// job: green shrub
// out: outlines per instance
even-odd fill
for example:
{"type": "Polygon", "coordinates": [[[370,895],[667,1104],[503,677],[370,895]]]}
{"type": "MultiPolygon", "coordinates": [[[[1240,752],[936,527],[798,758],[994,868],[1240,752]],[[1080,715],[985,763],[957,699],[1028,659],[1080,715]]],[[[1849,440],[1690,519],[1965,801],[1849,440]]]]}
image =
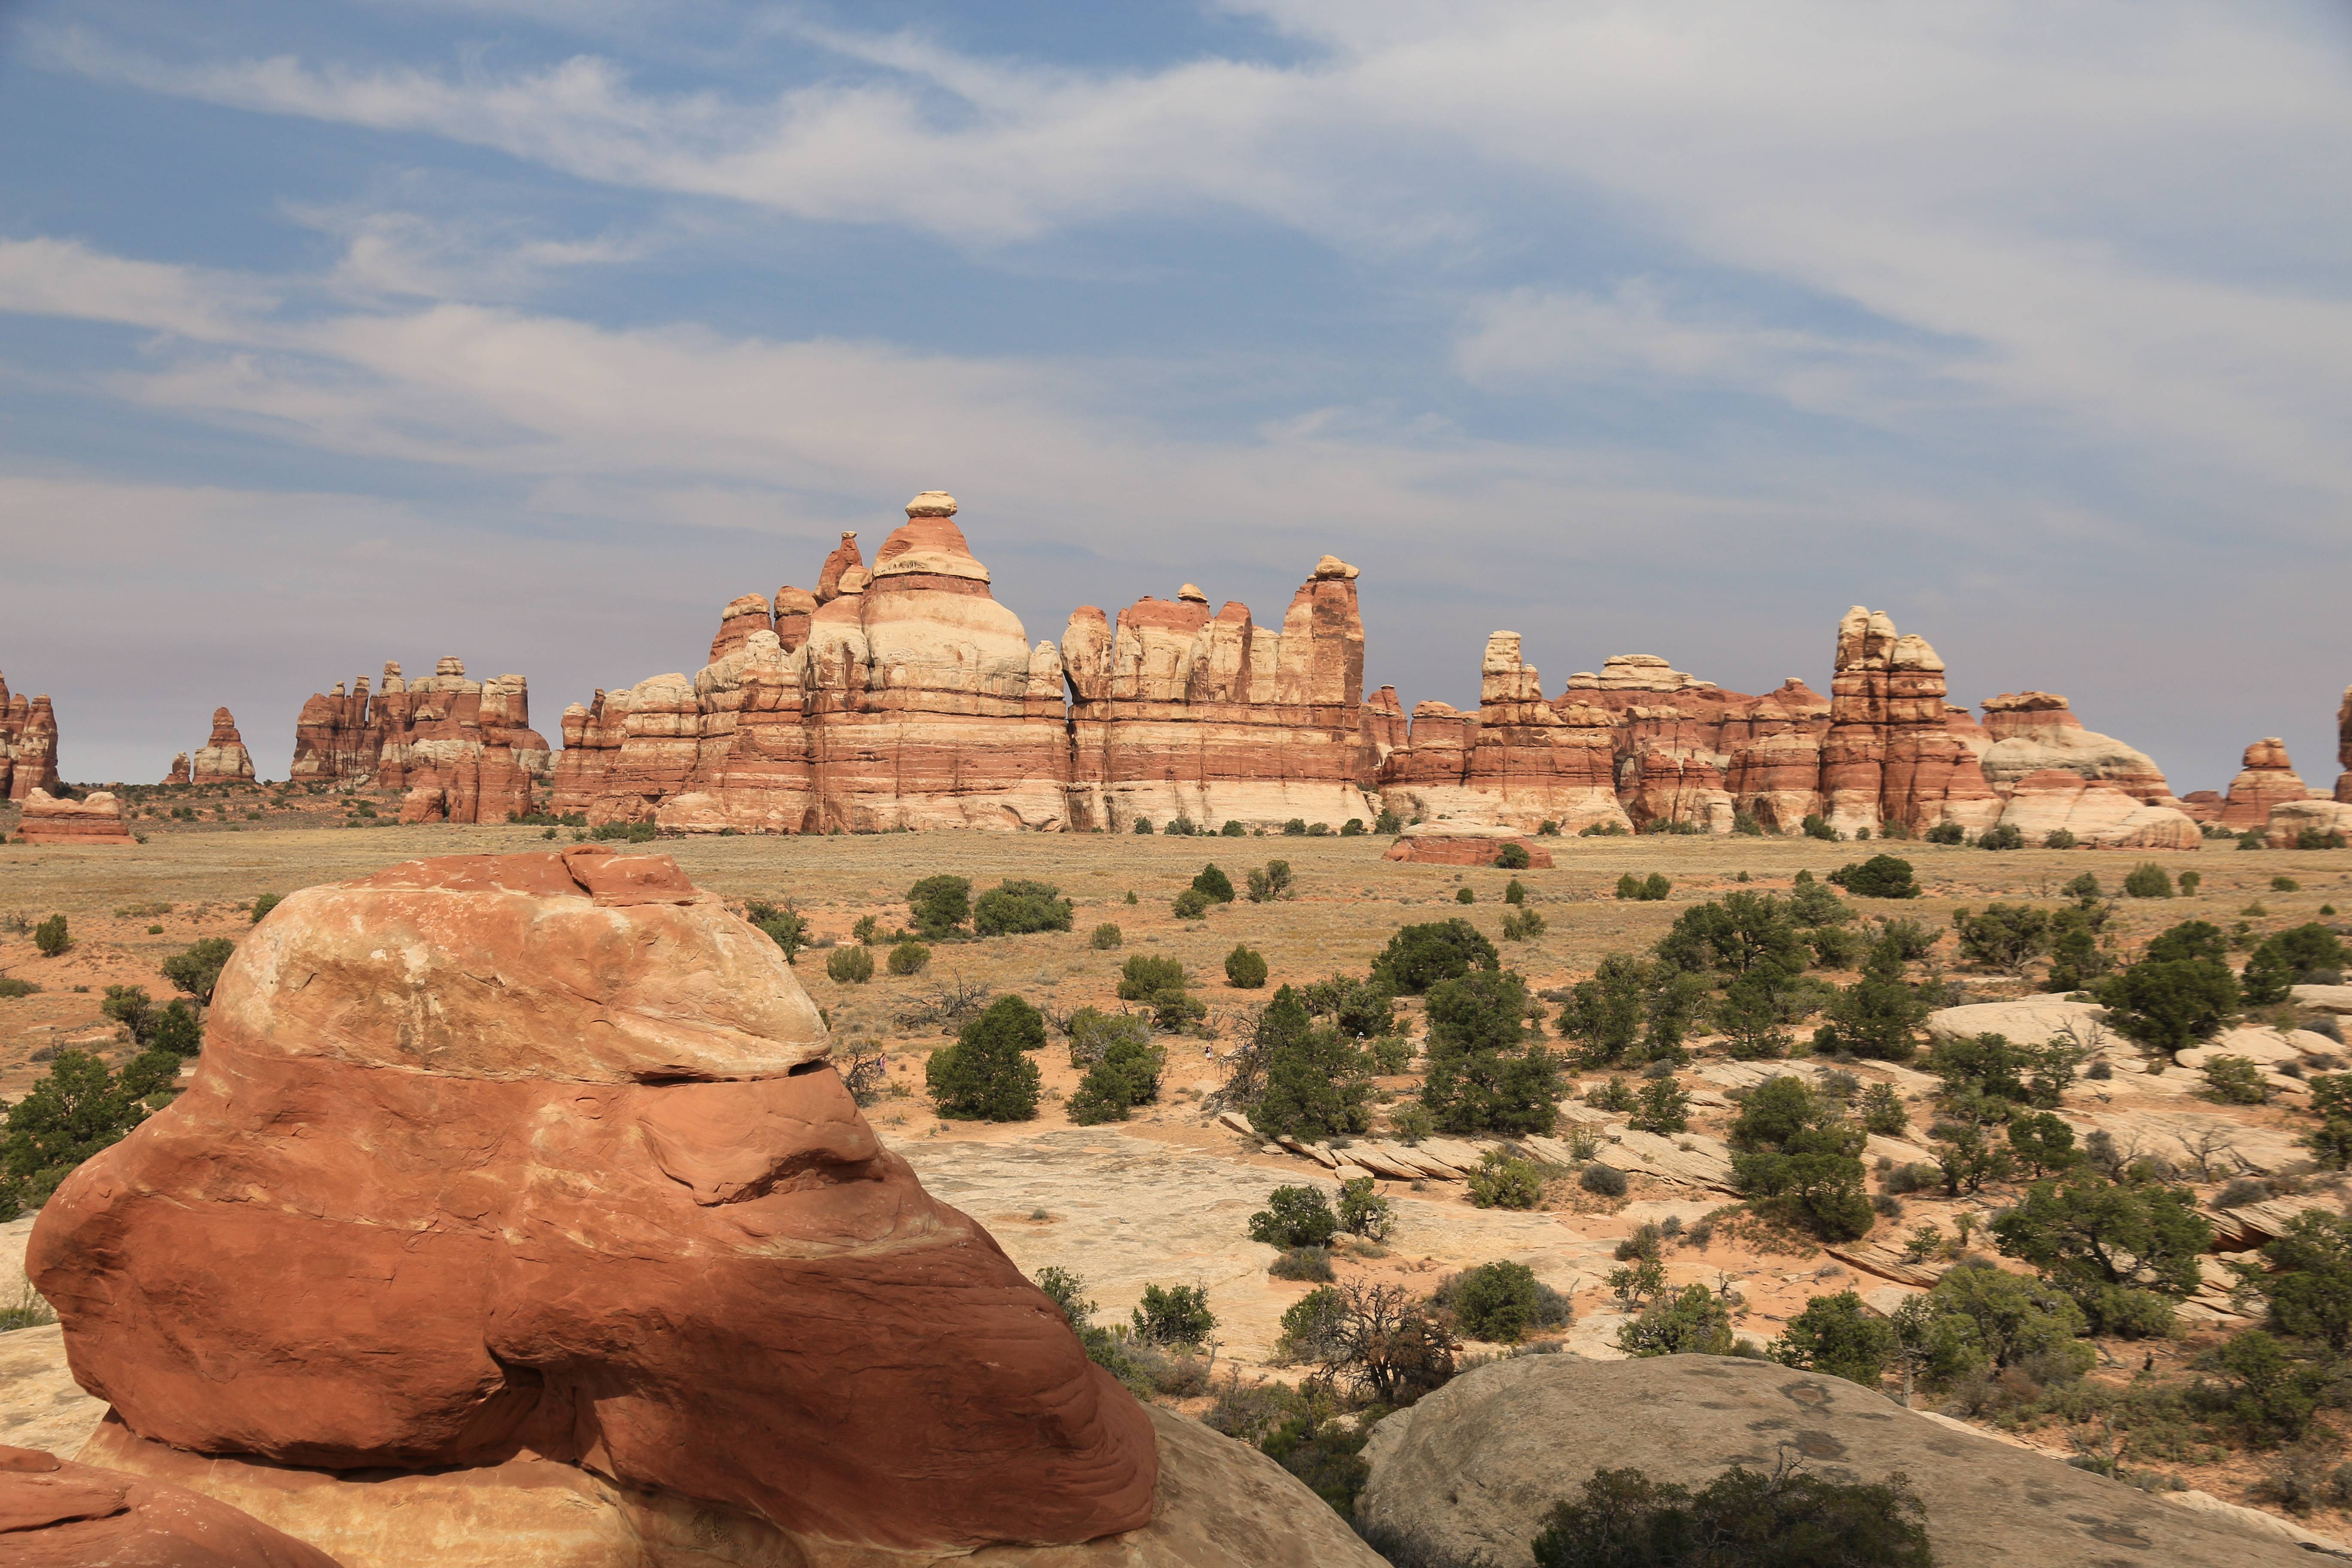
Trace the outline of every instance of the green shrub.
{"type": "Polygon", "coordinates": [[[1271,1277],[1289,1280],[1314,1283],[1330,1283],[1336,1279],[1328,1250],[1319,1246],[1295,1247],[1285,1251],[1269,1265],[1267,1271],[1271,1277]]]}
{"type": "Polygon", "coordinates": [[[1120,1000],[1143,1002],[1151,1007],[1161,1028],[1181,1028],[1186,1022],[1205,1013],[1205,1006],[1191,997],[1181,964],[1176,960],[1136,953],[1126,960],[1115,992],[1120,1000]]]}
{"type": "Polygon", "coordinates": [[[1853,1239],[1867,1234],[1874,1220],[1864,1187],[1864,1171],[1858,1157],[1867,1136],[1845,1119],[1840,1107],[1792,1076],[1778,1076],[1751,1089],[1729,1131],[1735,1180],[1751,1197],[1751,1206],[1802,1226],[1829,1241],[1853,1239]]]}
{"type": "Polygon", "coordinates": [[[1230,986],[1242,989],[1259,989],[1265,984],[1269,966],[1262,954],[1244,945],[1238,945],[1226,956],[1224,969],[1230,986]]]}
{"type": "Polygon", "coordinates": [[[911,887],[907,896],[911,918],[919,935],[932,941],[951,937],[971,918],[971,884],[968,879],[942,874],[920,879],[911,887]]]}
{"type": "Polygon", "coordinates": [[[2077,847],[2081,841],[2071,830],[2062,827],[2049,830],[2044,836],[2042,847],[2047,849],[2070,849],[2077,847]]]}
{"type": "Polygon", "coordinates": [[[1172,911],[1180,920],[1204,920],[1213,901],[1209,896],[1196,888],[1188,887],[1178,894],[1171,903],[1172,911]]]}
{"type": "Polygon", "coordinates": [[[1629,1181],[1625,1172],[1595,1160],[1585,1165],[1580,1176],[1580,1184],[1585,1190],[1607,1198],[1623,1198],[1629,1190],[1629,1181]]]}
{"type": "Polygon", "coordinates": [[[1874,1389],[1899,1348],[1894,1328],[1885,1320],[1866,1313],[1857,1294],[1851,1289],[1832,1295],[1812,1297],[1769,1348],[1770,1359],[1789,1366],[1842,1378],[1874,1389]]]}
{"type": "Polygon", "coordinates": [[[1341,1036],[1351,1038],[1377,1038],[1393,1034],[1397,1027],[1394,994],[1375,981],[1355,979],[1343,975],[1311,984],[1301,990],[1298,997],[1312,1016],[1330,1018],[1341,1036]]]}
{"type": "Polygon", "coordinates": [[[2194,897],[2201,884],[2201,873],[2193,869],[2181,871],[2177,879],[2179,894],[2184,897],[2194,897]]]}
{"type": "Polygon", "coordinates": [[[43,989],[37,984],[13,977],[0,975],[0,999],[16,998],[37,994],[43,989]]]}
{"type": "Polygon", "coordinates": [[[1908,1115],[1900,1094],[1893,1086],[1884,1082],[1874,1082],[1864,1093],[1860,1108],[1864,1129],[1871,1133],[1892,1137],[1900,1136],[1908,1128],[1908,1115]]]}
{"type": "Polygon", "coordinates": [[[43,1078],[8,1111],[0,1131],[0,1215],[12,1219],[26,1210],[38,1208],[78,1165],[130,1132],[148,1113],[142,1101],[168,1086],[178,1071],[178,1058],[149,1052],[113,1073],[93,1054],[69,1048],[60,1051],[43,1078]]]}
{"type": "Polygon", "coordinates": [[[1281,831],[1284,836],[1306,836],[1307,832],[1307,826],[1302,818],[1293,818],[1286,821],[1281,831]]]}
{"type": "Polygon", "coordinates": [[[796,963],[796,953],[806,945],[808,939],[807,921],[788,904],[781,906],[761,900],[749,900],[746,904],[745,920],[779,945],[788,963],[796,963]]]}
{"type": "Polygon", "coordinates": [[[1073,903],[1060,897],[1058,887],[1040,881],[1010,878],[980,897],[971,914],[976,934],[985,936],[1069,931],[1074,923],[1073,903]]]}
{"type": "Polygon", "coordinates": [[[1134,822],[1132,830],[1136,835],[1150,836],[1153,833],[1153,825],[1149,818],[1137,817],[1134,822]]]}
{"type": "Polygon", "coordinates": [[[1213,902],[1231,903],[1235,900],[1235,892],[1230,879],[1215,865],[1210,862],[1196,875],[1191,885],[1193,889],[1202,892],[1213,902]]]}
{"type": "Polygon", "coordinates": [[[1519,1343],[1529,1332],[1566,1326],[1572,1319],[1571,1304],[1558,1291],[1542,1284],[1526,1264],[1499,1260],[1470,1268],[1444,1280],[1433,1296],[1433,1303],[1450,1312],[1464,1336],[1493,1343],[1519,1343]]]}
{"type": "Polygon", "coordinates": [[[1465,885],[1457,889],[1454,896],[1456,903],[1468,904],[1475,902],[1475,893],[1471,888],[1465,885]]]}
{"type": "Polygon", "coordinates": [[[1510,870],[1528,868],[1531,866],[1532,858],[1528,851],[1523,845],[1514,841],[1505,843],[1498,851],[1493,863],[1496,868],[1510,870]]]}
{"type": "Polygon", "coordinates": [[[2270,1326],[2280,1332],[2321,1343],[2338,1355],[2352,1350],[2352,1219],[2318,1209],[2299,1214],[2283,1233],[2262,1248],[2263,1267],[2240,1268],[2242,1281],[2263,1297],[2269,1308],[2270,1326]]]}
{"type": "Polygon", "coordinates": [[[1373,834],[1384,836],[1394,836],[1402,832],[1403,823],[1396,812],[1384,807],[1377,814],[1372,828],[1373,834]]]}
{"type": "Polygon", "coordinates": [[[1500,931],[1506,940],[1518,942],[1529,941],[1544,933],[1548,923],[1540,912],[1528,909],[1519,909],[1506,914],[1500,931]]]}
{"type": "Polygon", "coordinates": [[[1977,839],[1978,847],[1990,850],[2013,850],[2025,847],[2022,832],[2013,825],[2002,824],[1983,831],[1977,839]]]}
{"type": "Polygon", "coordinates": [[[1315,1025],[1298,992],[1286,985],[1278,989],[1259,1019],[1244,1055],[1265,1084],[1247,1114],[1263,1136],[1318,1139],[1342,1132],[1361,1132],[1369,1128],[1367,1058],[1332,1028],[1315,1025]]]}
{"type": "Polygon", "coordinates": [[[1214,1330],[1218,1321],[1207,1304],[1204,1288],[1200,1286],[1146,1286],[1140,1304],[1131,1311],[1132,1338],[1145,1344],[1201,1346],[1214,1330]]]}
{"type": "Polygon", "coordinates": [[[1343,1231],[1375,1242],[1385,1240],[1393,1230],[1394,1217],[1390,1201],[1378,1194],[1371,1177],[1358,1177],[1342,1182],[1338,1207],[1339,1225],[1343,1231]]]}
{"type": "Polygon", "coordinates": [[[910,940],[902,940],[892,947],[887,962],[887,972],[894,976],[909,976],[921,973],[930,962],[931,952],[929,947],[910,940]]]}
{"type": "Polygon", "coordinates": [[[203,1037],[202,1026],[194,1007],[185,1001],[175,999],[164,1006],[157,1016],[150,1045],[154,1050],[164,1051],[182,1058],[194,1057],[200,1053],[203,1037]]]}
{"type": "Polygon", "coordinates": [[[1855,897],[1880,899],[1909,899],[1920,896],[1911,863],[1895,857],[1879,854],[1864,862],[1850,863],[1829,875],[1827,880],[1855,897]]]}
{"type": "Polygon", "coordinates": [[[2021,973],[2027,962],[2046,950],[2053,935],[2053,918],[2049,912],[2027,905],[1995,902],[1979,914],[1964,906],[1954,910],[1951,921],[1957,931],[1959,957],[2009,973],[2021,973]]]}
{"type": "Polygon", "coordinates": [[[1535,1568],[1930,1568],[1934,1562],[1923,1507],[1900,1470],[1877,1482],[1835,1482],[1790,1466],[1760,1475],[1735,1465],[1696,1494],[1679,1484],[1654,1482],[1635,1468],[1599,1469],[1584,1484],[1580,1499],[1556,1503],[1532,1545],[1535,1568]]]}
{"type": "Polygon", "coordinates": [[[1733,1353],[1737,1342],[1731,1327],[1731,1302],[1702,1284],[1693,1284],[1675,1292],[1659,1294],[1645,1304],[1634,1319],[1622,1325],[1617,1337],[1619,1349],[1633,1357],[1696,1353],[1723,1355],[1733,1353]]]}
{"type": "Polygon", "coordinates": [[[1629,1126],[1635,1131],[1664,1135],[1688,1131],[1688,1110],[1692,1099],[1672,1077],[1647,1079],[1640,1091],[1637,1104],[1629,1120],[1629,1126]]]}
{"type": "Polygon", "coordinates": [[[2223,962],[2209,957],[2179,959],[2144,959],[2098,984],[2095,993],[2116,1027],[2127,1037],[2162,1051],[2178,1051],[2211,1033],[2239,1005],[2240,994],[2236,980],[2223,962]]]}
{"type": "Polygon", "coordinates": [[[257,924],[282,901],[282,895],[272,893],[260,896],[254,900],[251,906],[251,923],[257,924]]]}
{"type": "Polygon", "coordinates": [[[997,1121],[1026,1121],[1034,1117],[1039,1092],[1040,1070],[1025,1054],[1045,1044],[1044,1016],[1020,997],[1009,994],[996,997],[986,1009],[962,1026],[955,1045],[933,1052],[926,1067],[927,1084],[941,1116],[997,1121]]]}
{"type": "Polygon", "coordinates": [[[1097,926],[1091,935],[1090,945],[1097,951],[1106,951],[1120,947],[1123,942],[1123,934],[1120,926],[1113,922],[1106,922],[1097,926]]]}
{"type": "Polygon", "coordinates": [[[100,1005],[101,1014],[122,1026],[130,1040],[136,1045],[144,1047],[152,1037],[159,1016],[144,989],[140,986],[107,985],[100,1005]]]}
{"type": "Polygon", "coordinates": [[[1451,1132],[1549,1133],[1556,1123],[1559,1084],[1557,1058],[1528,1029],[1528,999],[1523,983],[1514,974],[1477,971],[1431,985],[1426,1006],[1428,1062],[1422,1100],[1442,1129],[1451,1132]]]}
{"type": "Polygon", "coordinates": [[[2270,886],[2273,890],[2282,892],[2295,892],[2301,890],[2301,883],[2291,876],[2280,875],[2271,879],[2270,886]]]}
{"type": "MultiPolygon", "coordinates": [[[[1237,820],[1227,819],[1220,830],[1220,836],[1235,838],[1247,837],[1247,829],[1237,820]]],[[[1357,826],[1358,832],[1362,831],[1360,822],[1357,826]]]]}
{"type": "Polygon", "coordinates": [[[53,914],[36,925],[32,934],[37,950],[45,957],[58,957],[72,946],[68,920],[63,914],[53,914]]]}
{"type": "Polygon", "coordinates": [[[2173,883],[2163,867],[2154,862],[2141,862],[2126,875],[2123,885],[2125,893],[2131,898],[2169,898],[2174,896],[2173,883]]]}
{"type": "Polygon", "coordinates": [[[1533,1209],[1540,1200],[1542,1186],[1540,1173],[1532,1162],[1513,1157],[1497,1149],[1488,1149],[1482,1156],[1479,1165],[1469,1173],[1467,1186],[1473,1205],[1480,1208],[1533,1209]]]}
{"type": "Polygon", "coordinates": [[[1265,868],[1248,872],[1245,879],[1249,900],[1254,902],[1265,902],[1294,897],[1292,868],[1286,860],[1276,859],[1268,862],[1265,868]]]}
{"type": "Polygon", "coordinates": [[[2073,1129],[2056,1115],[2045,1111],[2023,1113],[2014,1116],[2007,1128],[2011,1158],[2036,1178],[2080,1164],[2084,1155],[2076,1148],[2073,1129]]]}
{"type": "Polygon", "coordinates": [[[1180,837],[1192,837],[1196,835],[1198,830],[1195,825],[1189,817],[1181,815],[1169,823],[1164,831],[1168,836],[1180,837]]]}
{"type": "Polygon", "coordinates": [[[2201,1280],[2198,1258],[2212,1241],[2212,1225],[2197,1210],[2194,1193],[2153,1183],[2116,1183],[2081,1169],[2031,1185],[2022,1202],[1998,1216],[1990,1226],[2000,1252],[2033,1266],[2075,1300],[2098,1332],[2133,1334],[2162,1331],[2171,1319],[2168,1299],[2158,1309],[2142,1297],[2179,1299],[2197,1289],[2201,1280]]]}
{"type": "MultiPolygon", "coordinates": [[[[1125,1120],[1133,1107],[1157,1100],[1165,1054],[1133,1020],[1122,1018],[1116,1022],[1125,1026],[1097,1031],[1099,1053],[1066,1105],[1069,1119],[1077,1125],[1090,1125],[1125,1120]]],[[[1072,1037],[1072,1060],[1096,1042],[1083,1044],[1075,1031],[1072,1037]]]]}
{"type": "Polygon", "coordinates": [[[1515,877],[1507,884],[1503,896],[1503,900],[1507,905],[1517,906],[1525,906],[1528,889],[1515,877]]]}
{"type": "Polygon", "coordinates": [[[1396,932],[1372,965],[1373,978],[1394,994],[1421,995],[1439,982],[1465,975],[1474,970],[1499,971],[1499,953],[1493,944],[1467,921],[1456,918],[1443,921],[1405,926],[1396,932]]]}
{"type": "Polygon", "coordinates": [[[165,959],[161,966],[162,973],[179,990],[194,997],[201,1005],[209,1005],[224,967],[235,952],[235,943],[226,938],[212,938],[199,941],[182,952],[165,959]]]}
{"type": "Polygon", "coordinates": [[[1957,846],[1965,842],[1965,832],[1958,823],[1942,822],[1929,827],[1921,836],[1926,842],[1941,846],[1957,846]]]}
{"type": "Polygon", "coordinates": [[[1825,841],[1836,841],[1840,836],[1825,819],[1817,814],[1808,814],[1801,819],[1801,829],[1805,837],[1825,841]]]}
{"type": "Polygon", "coordinates": [[[870,913],[857,919],[852,925],[852,938],[860,944],[872,945],[882,932],[878,918],[870,913]]]}
{"type": "Polygon", "coordinates": [[[2251,1058],[2226,1055],[2210,1058],[2201,1068],[2207,1095],[2224,1103],[2252,1105],[2265,1103],[2271,1092],[2263,1068],[2251,1058]]]}
{"type": "Polygon", "coordinates": [[[1309,1247],[1325,1247],[1339,1228],[1339,1222],[1326,1194],[1318,1187],[1286,1184],[1270,1192],[1266,1207],[1252,1215],[1246,1225],[1250,1240],[1284,1249],[1309,1247]]]}
{"type": "Polygon", "coordinates": [[[837,946],[827,953],[825,967],[828,977],[837,983],[850,984],[864,984],[871,979],[875,967],[871,949],[862,945],[837,946]]]}
{"type": "Polygon", "coordinates": [[[1928,1292],[1906,1301],[1891,1320],[1906,1363],[1931,1386],[1947,1386],[1987,1371],[2033,1365],[2046,1381],[2077,1378],[2097,1361],[2097,1352],[2082,1339],[2089,1325],[2080,1307],[2048,1280],[2003,1270],[1983,1258],[1971,1258],[1947,1272],[1928,1292]]]}
{"type": "Polygon", "coordinates": [[[2318,1408],[2327,1401],[2338,1375],[2335,1369],[2308,1364],[2290,1355],[2284,1344],[2262,1329],[2248,1329],[2233,1336],[2210,1357],[2210,1364],[2230,1375],[2223,1396],[2228,1415],[2259,1447],[2301,1439],[2311,1429],[2318,1408]]]}

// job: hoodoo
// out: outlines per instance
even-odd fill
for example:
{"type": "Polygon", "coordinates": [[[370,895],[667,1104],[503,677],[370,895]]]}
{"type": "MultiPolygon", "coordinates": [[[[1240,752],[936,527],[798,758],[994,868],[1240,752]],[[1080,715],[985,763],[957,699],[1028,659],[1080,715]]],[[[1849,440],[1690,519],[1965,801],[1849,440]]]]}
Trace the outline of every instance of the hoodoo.
{"type": "Polygon", "coordinates": [[[31,699],[9,693],[5,679],[0,677],[0,798],[22,803],[37,790],[54,794],[63,787],[58,770],[58,727],[50,699],[45,694],[31,699]]]}
{"type": "Polygon", "coordinates": [[[397,661],[384,664],[380,689],[372,695],[366,677],[311,697],[300,710],[291,780],[404,791],[403,821],[499,822],[532,807],[534,784],[548,777],[551,762],[547,742],[529,727],[527,680],[517,673],[473,681],[457,658],[443,658],[433,676],[407,682],[397,661]]]}
{"type": "Polygon", "coordinates": [[[250,783],[256,778],[254,765],[228,709],[222,707],[215,710],[208,742],[190,760],[187,781],[196,784],[250,783]]]}

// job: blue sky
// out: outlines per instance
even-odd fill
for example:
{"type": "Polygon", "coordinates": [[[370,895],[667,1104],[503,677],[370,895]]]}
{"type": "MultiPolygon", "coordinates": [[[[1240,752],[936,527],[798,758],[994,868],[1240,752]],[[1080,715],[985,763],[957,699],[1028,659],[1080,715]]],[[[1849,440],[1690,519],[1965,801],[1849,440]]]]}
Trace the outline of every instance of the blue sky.
{"type": "Polygon", "coordinates": [[[68,778],[148,780],[229,704],[267,775],[282,775],[301,698],[391,659],[528,674],[541,731],[592,689],[696,666],[726,599],[812,578],[838,529],[877,545],[911,493],[944,488],[1032,638],[1059,638],[1069,611],[1196,583],[1272,620],[1323,552],[1361,566],[1372,682],[1466,704],[1488,630],[1518,629],[1550,689],[1613,652],[1649,652],[1735,689],[1825,679],[1837,616],[1865,603],[1937,646],[1962,702],[2024,687],[2068,692],[2086,722],[2150,750],[2181,790],[2223,784],[2248,740],[2282,734],[2309,782],[2334,778],[2334,709],[2352,670],[2352,11],[2324,4],[1403,4],[1397,0],[966,6],[536,0],[0,4],[0,672],[58,700],[68,778]]]}

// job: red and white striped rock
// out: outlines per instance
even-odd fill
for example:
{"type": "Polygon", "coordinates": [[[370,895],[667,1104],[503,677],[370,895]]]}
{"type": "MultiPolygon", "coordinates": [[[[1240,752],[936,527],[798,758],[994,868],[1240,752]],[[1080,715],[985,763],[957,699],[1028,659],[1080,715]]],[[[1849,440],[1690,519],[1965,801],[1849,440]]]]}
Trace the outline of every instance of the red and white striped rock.
{"type": "Polygon", "coordinates": [[[444,657],[433,676],[407,682],[397,661],[384,664],[381,690],[371,697],[367,678],[358,678],[347,697],[342,684],[308,700],[298,721],[296,752],[289,774],[292,779],[404,790],[403,820],[498,823],[533,807],[535,784],[550,775],[552,760],[546,742],[530,727],[527,680],[518,673],[477,682],[467,676],[462,659],[444,657]]]}
{"type": "Polygon", "coordinates": [[[2115,784],[2089,780],[2076,773],[2052,769],[2030,773],[2016,780],[1999,822],[2018,829],[2029,846],[2039,846],[2050,832],[2068,830],[2086,847],[2182,850],[2201,848],[2203,839],[2197,820],[2176,809],[2147,803],[2115,784]]]}
{"type": "Polygon", "coordinates": [[[1839,624],[1829,728],[1823,738],[1822,788],[1827,818],[1842,832],[1875,831],[1893,821],[1918,830],[1949,821],[1974,831],[1994,825],[2003,808],[1966,739],[1953,733],[1948,718],[1946,668],[1931,646],[1916,635],[1901,635],[1886,615],[1854,605],[1839,624]]]}
{"type": "Polygon", "coordinates": [[[253,763],[229,710],[223,706],[215,710],[207,743],[190,758],[189,782],[197,784],[251,783],[256,776],[253,763]]]}
{"type": "Polygon", "coordinates": [[[23,802],[37,789],[50,793],[63,788],[57,766],[58,728],[50,699],[46,694],[32,698],[9,693],[5,679],[0,677],[0,799],[23,802]]]}
{"type": "Polygon", "coordinates": [[[2249,745],[2243,755],[2242,770],[2231,782],[2220,820],[2223,826],[2237,829],[2267,827],[2274,807],[2284,803],[2305,800],[2312,794],[2294,770],[2283,740],[2271,736],[2249,745]]]}
{"type": "Polygon", "coordinates": [[[31,845],[131,846],[137,842],[126,826],[119,799],[109,792],[95,792],[80,801],[51,797],[46,790],[37,787],[25,798],[17,830],[20,841],[31,845]]]}
{"type": "Polygon", "coordinates": [[[2028,773],[2048,770],[2067,771],[2121,790],[2147,804],[2163,804],[2170,799],[2170,790],[2159,767],[2143,752],[2115,738],[2085,730],[2063,696],[2048,692],[2030,691],[2004,694],[1985,700],[1983,731],[1992,742],[1979,759],[1985,776],[1997,791],[2007,793],[2028,773]]]}

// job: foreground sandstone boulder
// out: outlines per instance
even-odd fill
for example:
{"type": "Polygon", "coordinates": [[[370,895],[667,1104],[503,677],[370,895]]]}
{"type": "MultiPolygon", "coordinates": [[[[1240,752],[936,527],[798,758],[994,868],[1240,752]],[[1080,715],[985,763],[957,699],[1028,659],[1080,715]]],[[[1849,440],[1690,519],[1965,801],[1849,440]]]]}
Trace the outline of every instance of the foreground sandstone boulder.
{"type": "Polygon", "coordinates": [[[218,984],[196,1077],[173,1106],[77,1171],[42,1212],[27,1272],[58,1310],[78,1379],[115,1408],[90,1457],[230,1499],[355,1568],[473,1562],[590,1568],[935,1563],[983,1548],[1052,1547],[1036,1563],[1213,1563],[1286,1561],[1264,1542],[1220,1557],[1084,1542],[1185,1538],[1261,1492],[1339,1527],[1305,1488],[1249,1450],[1202,1432],[1210,1462],[1172,1439],[1081,1351],[1060,1314],[971,1218],[933,1200],[877,1140],[828,1064],[824,1028],[772,942],[688,883],[667,858],[572,852],[432,859],[290,896],[246,939],[218,984]],[[1162,1456],[1182,1451],[1190,1469],[1164,1476],[1162,1456]]]}
{"type": "Polygon", "coordinates": [[[40,1450],[0,1446],[0,1559],[15,1568],[339,1568],[332,1557],[212,1498],[154,1479],[65,1461],[40,1450]]]}
{"type": "Polygon", "coordinates": [[[137,842],[128,830],[119,798],[105,791],[94,792],[81,800],[53,798],[45,789],[34,788],[25,799],[17,832],[22,842],[34,845],[131,846],[137,842]]]}
{"type": "Polygon", "coordinates": [[[1633,1467],[1657,1479],[1700,1487],[1734,1464],[1769,1471],[1782,1455],[1832,1480],[1876,1480],[1901,1469],[1923,1502],[1937,1568],[2284,1568],[2314,1561],[2302,1548],[2228,1514],[2193,1512],[2126,1486],[1914,1413],[1852,1383],[1758,1362],[1698,1354],[1601,1363],[1565,1354],[1522,1357],[1477,1368],[1376,1426],[1364,1454],[1371,1468],[1359,1514],[1373,1539],[1414,1545],[1432,1564],[1484,1563],[1511,1568],[1532,1564],[1531,1542],[1554,1501],[1575,1495],[1596,1468],[1633,1467]]]}

